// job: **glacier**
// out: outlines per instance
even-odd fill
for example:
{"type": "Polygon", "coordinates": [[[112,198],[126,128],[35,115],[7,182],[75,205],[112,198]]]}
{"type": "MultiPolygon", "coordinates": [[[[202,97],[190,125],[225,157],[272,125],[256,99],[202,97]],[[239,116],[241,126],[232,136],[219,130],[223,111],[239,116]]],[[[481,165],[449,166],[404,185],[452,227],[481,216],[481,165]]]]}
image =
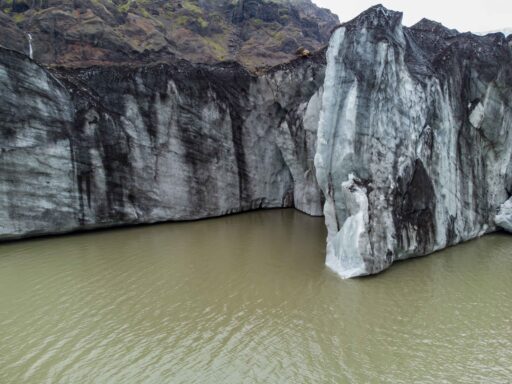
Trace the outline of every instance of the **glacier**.
{"type": "Polygon", "coordinates": [[[379,273],[398,260],[425,255],[496,230],[510,210],[495,219],[500,206],[511,196],[510,171],[512,148],[512,54],[510,39],[499,33],[482,37],[450,30],[437,23],[425,19],[409,29],[402,25],[402,14],[379,5],[372,8],[334,31],[327,53],[327,65],[315,160],[318,180],[326,198],[324,210],[328,231],[327,264],[344,278],[379,273]]]}
{"type": "Polygon", "coordinates": [[[396,261],[422,256],[502,228],[512,232],[512,37],[499,33],[482,36],[456,32],[426,18],[410,28],[402,26],[402,14],[376,5],[334,31],[327,49],[258,74],[250,73],[237,63],[195,64],[179,59],[148,65],[107,65],[82,68],[44,67],[23,54],[0,47],[0,241],[114,226],[201,219],[257,209],[293,207],[309,215],[324,216],[328,232],[326,264],[343,278],[377,274],[396,261]]]}

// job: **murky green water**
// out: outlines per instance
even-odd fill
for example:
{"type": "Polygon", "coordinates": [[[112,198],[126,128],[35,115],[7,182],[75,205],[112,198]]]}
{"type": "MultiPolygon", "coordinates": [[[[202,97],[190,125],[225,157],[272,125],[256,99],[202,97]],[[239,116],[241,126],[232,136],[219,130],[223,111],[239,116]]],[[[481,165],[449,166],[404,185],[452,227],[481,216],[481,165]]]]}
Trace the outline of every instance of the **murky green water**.
{"type": "Polygon", "coordinates": [[[325,232],[322,219],[314,219],[290,210],[253,213],[206,221],[128,229],[28,241],[0,245],[0,383],[376,383],[511,383],[512,375],[512,236],[494,235],[427,258],[401,263],[379,277],[348,281],[341,281],[323,265],[325,232]]]}

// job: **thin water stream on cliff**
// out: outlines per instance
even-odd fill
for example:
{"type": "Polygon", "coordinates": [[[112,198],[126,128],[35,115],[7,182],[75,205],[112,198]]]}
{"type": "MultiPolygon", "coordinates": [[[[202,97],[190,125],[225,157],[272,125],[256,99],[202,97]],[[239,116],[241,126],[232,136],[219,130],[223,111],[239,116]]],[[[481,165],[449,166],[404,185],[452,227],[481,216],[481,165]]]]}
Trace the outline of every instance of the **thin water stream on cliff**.
{"type": "Polygon", "coordinates": [[[325,231],[323,221],[287,209],[246,214],[211,220],[133,228],[0,244],[0,383],[368,383],[503,383],[512,381],[512,237],[498,233],[428,257],[400,263],[380,276],[343,282],[324,266],[325,231]]]}

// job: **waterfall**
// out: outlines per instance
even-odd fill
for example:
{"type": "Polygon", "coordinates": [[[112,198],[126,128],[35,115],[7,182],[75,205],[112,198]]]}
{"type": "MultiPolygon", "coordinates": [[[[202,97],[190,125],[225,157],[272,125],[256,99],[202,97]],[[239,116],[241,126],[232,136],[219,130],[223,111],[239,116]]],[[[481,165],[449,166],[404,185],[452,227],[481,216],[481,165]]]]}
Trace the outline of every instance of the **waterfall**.
{"type": "Polygon", "coordinates": [[[29,50],[29,56],[32,60],[33,58],[33,53],[32,40],[32,36],[29,32],[27,35],[28,36],[29,50]]]}

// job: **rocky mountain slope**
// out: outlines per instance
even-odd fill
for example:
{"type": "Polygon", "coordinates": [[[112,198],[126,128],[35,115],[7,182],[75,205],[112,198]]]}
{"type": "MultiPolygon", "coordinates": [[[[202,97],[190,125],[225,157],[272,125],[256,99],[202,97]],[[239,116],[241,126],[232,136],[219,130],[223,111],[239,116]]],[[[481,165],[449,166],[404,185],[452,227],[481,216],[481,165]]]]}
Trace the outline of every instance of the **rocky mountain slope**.
{"type": "Polygon", "coordinates": [[[345,278],[380,272],[397,260],[424,255],[496,230],[495,215],[512,192],[512,35],[507,39],[500,33],[482,37],[470,34],[460,34],[428,20],[423,20],[411,28],[402,27],[402,14],[376,6],[334,32],[329,48],[321,122],[319,128],[316,161],[318,179],[326,196],[325,216],[329,231],[327,263],[345,278]]]}
{"type": "Polygon", "coordinates": [[[236,61],[250,69],[280,64],[295,58],[297,49],[301,47],[313,51],[326,46],[332,30],[338,23],[338,18],[327,10],[318,8],[309,0],[94,0],[0,0],[0,45],[29,54],[29,33],[32,38],[33,58],[40,63],[73,66],[83,66],[118,63],[151,63],[157,61],[172,60],[174,56],[194,62],[211,63],[226,61],[236,61]]]}
{"type": "Polygon", "coordinates": [[[476,34],[480,35],[484,35],[498,33],[502,33],[506,36],[511,35],[512,33],[512,28],[508,27],[510,28],[503,28],[497,29],[490,31],[480,32],[476,34]]]}

